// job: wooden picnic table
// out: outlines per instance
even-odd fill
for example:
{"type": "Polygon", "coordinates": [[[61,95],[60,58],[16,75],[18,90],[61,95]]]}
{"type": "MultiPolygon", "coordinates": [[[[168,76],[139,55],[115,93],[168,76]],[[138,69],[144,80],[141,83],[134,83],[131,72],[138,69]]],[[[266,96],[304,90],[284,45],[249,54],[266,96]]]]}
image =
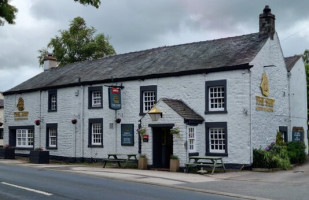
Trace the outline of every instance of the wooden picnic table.
{"type": "Polygon", "coordinates": [[[125,166],[127,166],[127,164],[131,162],[136,163],[138,162],[137,158],[137,154],[121,154],[115,153],[112,153],[108,154],[108,159],[103,159],[103,168],[105,168],[106,164],[109,163],[117,163],[119,167],[123,167],[121,165],[122,162],[125,162],[125,166]]]}
{"type": "Polygon", "coordinates": [[[222,167],[224,170],[225,173],[225,166],[222,157],[206,156],[190,156],[189,159],[189,163],[186,163],[186,171],[189,172],[189,168],[192,167],[210,167],[212,170],[212,175],[217,167],[222,167]],[[190,161],[193,160],[193,162],[190,161]]]}

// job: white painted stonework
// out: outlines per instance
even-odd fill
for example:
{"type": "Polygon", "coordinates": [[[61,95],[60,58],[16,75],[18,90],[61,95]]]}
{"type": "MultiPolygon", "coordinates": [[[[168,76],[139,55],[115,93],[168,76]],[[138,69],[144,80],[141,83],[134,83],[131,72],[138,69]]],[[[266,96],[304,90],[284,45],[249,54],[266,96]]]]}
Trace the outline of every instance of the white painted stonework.
{"type": "MultiPolygon", "coordinates": [[[[288,126],[290,135],[292,126],[301,126],[306,127],[306,106],[305,85],[306,77],[298,78],[303,73],[301,64],[292,71],[291,82],[291,113],[289,113],[289,94],[288,75],[278,38],[276,34],[273,40],[268,39],[265,45],[250,63],[253,67],[249,69],[217,72],[202,74],[129,81],[113,84],[124,85],[121,96],[122,108],[117,111],[109,109],[108,102],[108,87],[102,84],[62,88],[57,88],[57,112],[48,112],[48,91],[37,91],[5,96],[5,110],[4,143],[9,143],[9,126],[25,126],[31,125],[35,126],[35,147],[46,147],[46,123],[58,123],[58,139],[57,149],[50,151],[50,155],[74,158],[88,158],[99,159],[106,158],[108,153],[138,153],[138,133],[134,132],[134,146],[121,146],[121,124],[134,124],[134,131],[138,128],[140,119],[142,127],[146,127],[149,134],[149,142],[142,142],[142,154],[146,154],[148,158],[148,164],[152,165],[152,129],[147,125],[155,123],[171,123],[180,128],[180,137],[173,136],[173,151],[180,159],[181,167],[188,161],[188,154],[186,146],[187,138],[187,126],[179,115],[163,102],[159,101],[156,107],[163,112],[163,117],[156,122],[152,122],[148,114],[143,117],[139,115],[140,107],[140,86],[157,85],[157,99],[165,98],[180,99],[197,113],[204,118],[204,122],[196,126],[196,150],[202,157],[206,152],[206,141],[205,122],[227,122],[228,156],[224,157],[224,162],[230,164],[252,164],[252,148],[263,148],[274,141],[279,126],[288,126]],[[227,102],[227,113],[213,114],[205,114],[205,81],[226,80],[227,102]],[[256,110],[256,96],[262,96],[260,88],[262,73],[268,74],[270,97],[276,100],[272,112],[256,110]],[[96,148],[88,147],[88,120],[92,118],[103,118],[103,148],[96,148]],[[88,109],[88,87],[103,86],[103,108],[88,109]],[[14,112],[18,110],[16,106],[19,96],[24,99],[25,111],[29,111],[28,120],[14,120],[14,112]],[[33,125],[36,119],[41,119],[41,126],[33,125]],[[120,118],[122,123],[115,123],[115,118],[120,118]],[[71,122],[72,118],[78,120],[74,126],[71,122]],[[112,129],[109,124],[113,124],[112,129]]],[[[30,150],[18,150],[15,152],[28,154],[30,150]]]]}
{"type": "MultiPolygon", "coordinates": [[[[294,66],[290,72],[289,78],[290,84],[290,120],[291,125],[290,126],[289,133],[292,133],[292,128],[295,127],[303,127],[305,132],[305,133],[308,133],[307,122],[308,121],[307,116],[307,91],[306,84],[307,86],[306,78],[306,74],[305,67],[304,63],[302,59],[299,59],[294,66]]],[[[306,134],[305,135],[305,143],[308,150],[308,145],[307,134],[306,134]]],[[[292,140],[291,135],[289,135],[289,139],[292,140]]]]}

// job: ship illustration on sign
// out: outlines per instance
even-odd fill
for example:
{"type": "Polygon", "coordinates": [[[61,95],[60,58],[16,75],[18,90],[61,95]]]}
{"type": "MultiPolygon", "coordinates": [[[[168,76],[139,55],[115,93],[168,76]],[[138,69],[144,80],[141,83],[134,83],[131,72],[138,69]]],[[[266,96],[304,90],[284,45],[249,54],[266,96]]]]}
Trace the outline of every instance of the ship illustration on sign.
{"type": "Polygon", "coordinates": [[[264,74],[263,72],[261,84],[260,86],[262,95],[268,97],[269,95],[269,87],[268,78],[265,72],[264,74]]]}

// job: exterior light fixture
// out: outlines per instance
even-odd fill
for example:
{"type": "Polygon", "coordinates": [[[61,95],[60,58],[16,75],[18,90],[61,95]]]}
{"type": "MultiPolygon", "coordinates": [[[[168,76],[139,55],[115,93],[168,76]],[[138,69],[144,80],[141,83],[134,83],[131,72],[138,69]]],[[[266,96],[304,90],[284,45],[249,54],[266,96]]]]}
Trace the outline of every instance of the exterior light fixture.
{"type": "Polygon", "coordinates": [[[155,103],[152,108],[148,113],[152,120],[152,121],[156,121],[161,117],[162,119],[162,112],[156,108],[156,107],[155,103]]]}

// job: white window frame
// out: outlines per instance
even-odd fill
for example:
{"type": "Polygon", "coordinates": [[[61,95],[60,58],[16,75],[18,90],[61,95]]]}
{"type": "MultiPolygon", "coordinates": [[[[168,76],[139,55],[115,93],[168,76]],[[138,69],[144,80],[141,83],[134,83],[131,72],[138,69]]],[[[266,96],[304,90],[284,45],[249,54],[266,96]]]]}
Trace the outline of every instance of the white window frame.
{"type": "Polygon", "coordinates": [[[209,92],[208,90],[209,98],[209,111],[224,111],[225,109],[225,103],[227,103],[223,101],[225,101],[225,87],[223,86],[215,86],[213,87],[209,87],[209,92]]]}
{"type": "Polygon", "coordinates": [[[57,108],[57,96],[54,94],[53,93],[50,97],[51,99],[50,100],[51,106],[50,107],[52,111],[55,111],[57,108]]]}
{"type": "Polygon", "coordinates": [[[92,107],[101,107],[102,105],[102,92],[99,90],[95,90],[91,92],[92,98],[92,107]]]}
{"type": "Polygon", "coordinates": [[[189,153],[196,152],[196,127],[190,126],[187,127],[188,139],[188,151],[189,153]]]}
{"type": "Polygon", "coordinates": [[[156,99],[156,92],[152,90],[150,91],[143,91],[143,112],[146,113],[150,111],[155,103],[156,99]]]}
{"type": "Polygon", "coordinates": [[[92,123],[91,126],[92,126],[91,129],[92,130],[91,133],[91,145],[102,145],[102,133],[103,127],[102,123],[92,123]]]}
{"type": "Polygon", "coordinates": [[[225,128],[221,127],[212,127],[214,128],[209,128],[209,152],[212,153],[225,153],[226,151],[227,144],[226,143],[226,136],[225,128]],[[221,150],[220,148],[221,146],[221,150]]]}
{"type": "Polygon", "coordinates": [[[16,129],[16,147],[21,148],[19,147],[26,148],[33,148],[34,140],[34,130],[32,129],[16,129]]]}
{"type": "Polygon", "coordinates": [[[57,128],[51,127],[49,129],[48,127],[49,141],[49,147],[54,148],[58,147],[57,146],[57,128]],[[55,144],[52,143],[54,142],[55,144]]]}

